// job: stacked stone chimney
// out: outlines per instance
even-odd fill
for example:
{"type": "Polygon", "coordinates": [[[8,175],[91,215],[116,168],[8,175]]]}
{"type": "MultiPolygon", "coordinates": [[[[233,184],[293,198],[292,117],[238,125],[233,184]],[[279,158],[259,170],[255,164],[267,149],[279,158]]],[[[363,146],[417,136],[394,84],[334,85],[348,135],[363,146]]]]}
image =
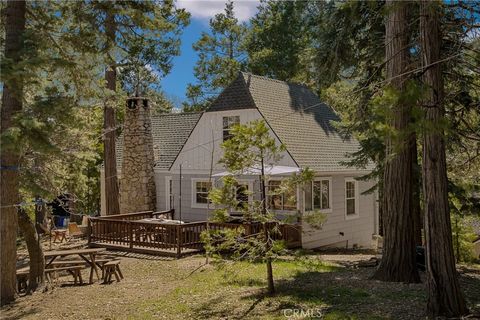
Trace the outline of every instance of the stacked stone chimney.
{"type": "Polygon", "coordinates": [[[120,207],[121,213],[127,213],[143,211],[155,210],[156,198],[156,194],[154,176],[154,160],[153,145],[150,112],[147,98],[134,97],[128,99],[124,122],[123,133],[124,137],[123,152],[123,160],[121,172],[120,195],[120,207]]]}

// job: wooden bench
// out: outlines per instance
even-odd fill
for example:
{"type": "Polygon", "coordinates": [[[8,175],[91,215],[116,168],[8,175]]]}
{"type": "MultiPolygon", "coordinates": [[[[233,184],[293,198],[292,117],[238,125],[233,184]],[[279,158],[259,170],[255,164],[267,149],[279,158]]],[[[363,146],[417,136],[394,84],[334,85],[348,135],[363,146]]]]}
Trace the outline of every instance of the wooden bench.
{"type": "Polygon", "coordinates": [[[65,242],[67,241],[66,237],[67,231],[66,229],[53,229],[55,230],[51,230],[51,235],[55,236],[54,237],[53,243],[56,243],[58,239],[61,244],[64,240],[65,242]]]}
{"type": "Polygon", "coordinates": [[[45,269],[45,273],[46,277],[49,282],[52,282],[51,274],[53,273],[55,278],[56,278],[56,273],[60,271],[66,271],[72,275],[74,279],[74,284],[77,284],[78,281],[81,284],[83,284],[83,280],[81,274],[81,270],[85,268],[84,267],[83,265],[72,265],[70,266],[62,267],[45,269]]]}
{"type": "MultiPolygon", "coordinates": [[[[55,261],[50,264],[52,266],[57,267],[75,265],[89,265],[86,261],[82,260],[64,260],[62,261],[55,261]]],[[[96,259],[95,262],[101,269],[102,271],[102,275],[101,277],[103,280],[104,276],[104,267],[105,263],[112,261],[112,259],[96,259]]]]}
{"type": "Polygon", "coordinates": [[[113,261],[106,262],[103,266],[104,282],[105,283],[110,283],[111,281],[112,275],[114,275],[118,283],[119,282],[121,278],[122,280],[124,278],[119,266],[120,262],[119,260],[111,260],[113,261]]]}

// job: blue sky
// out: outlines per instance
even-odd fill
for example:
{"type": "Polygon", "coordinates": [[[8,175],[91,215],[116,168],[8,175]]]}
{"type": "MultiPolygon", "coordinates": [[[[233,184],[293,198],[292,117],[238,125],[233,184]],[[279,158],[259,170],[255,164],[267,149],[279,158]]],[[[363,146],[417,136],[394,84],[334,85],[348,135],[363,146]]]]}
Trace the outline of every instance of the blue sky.
{"type": "MultiPolygon", "coordinates": [[[[184,100],[187,84],[195,81],[193,73],[193,69],[197,59],[197,55],[191,45],[198,40],[202,32],[209,30],[208,22],[211,17],[218,13],[223,11],[226,2],[222,0],[182,0],[177,2],[177,6],[184,8],[191,13],[191,23],[184,31],[182,38],[181,51],[181,55],[174,58],[172,71],[161,81],[162,87],[168,98],[172,99],[174,103],[184,100]]],[[[244,0],[240,1],[234,1],[236,15],[240,21],[245,21],[255,14],[259,1],[257,0],[244,0]]]]}

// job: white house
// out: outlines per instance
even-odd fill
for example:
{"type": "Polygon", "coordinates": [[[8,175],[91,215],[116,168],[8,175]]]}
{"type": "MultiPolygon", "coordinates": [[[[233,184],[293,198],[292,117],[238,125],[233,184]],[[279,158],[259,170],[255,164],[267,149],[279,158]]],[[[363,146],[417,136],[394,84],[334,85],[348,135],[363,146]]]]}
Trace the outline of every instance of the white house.
{"type": "MultiPolygon", "coordinates": [[[[209,187],[209,174],[212,167],[214,174],[226,170],[218,162],[222,154],[221,142],[228,138],[230,125],[237,123],[247,123],[256,119],[263,119],[270,128],[272,137],[287,147],[278,165],[302,168],[308,167],[315,171],[315,181],[303,192],[298,188],[295,201],[285,196],[273,196],[268,201],[270,209],[280,213],[287,214],[303,208],[307,211],[313,208],[319,209],[327,214],[327,220],[321,230],[314,230],[305,224],[303,228],[302,244],[306,249],[326,246],[359,247],[371,247],[372,235],[378,233],[378,219],[375,193],[361,194],[374,185],[374,181],[360,181],[355,179],[368,173],[373,168],[357,169],[343,165],[349,154],[359,149],[359,143],[352,137],[342,137],[332,123],[340,119],[331,108],[320,101],[318,97],[305,86],[279,81],[246,73],[240,73],[230,86],[226,88],[205,112],[168,114],[151,117],[151,133],[153,140],[155,190],[156,196],[156,210],[175,209],[175,217],[187,221],[207,220],[207,195],[209,187]]],[[[243,176],[244,187],[254,191],[259,189],[258,176],[243,176]]],[[[117,141],[117,162],[121,173],[123,151],[123,137],[117,141]]],[[[270,176],[269,188],[275,188],[283,176],[270,176]]],[[[104,197],[102,193],[102,213],[104,210],[104,197]]],[[[241,201],[253,201],[244,197],[241,201]]]]}

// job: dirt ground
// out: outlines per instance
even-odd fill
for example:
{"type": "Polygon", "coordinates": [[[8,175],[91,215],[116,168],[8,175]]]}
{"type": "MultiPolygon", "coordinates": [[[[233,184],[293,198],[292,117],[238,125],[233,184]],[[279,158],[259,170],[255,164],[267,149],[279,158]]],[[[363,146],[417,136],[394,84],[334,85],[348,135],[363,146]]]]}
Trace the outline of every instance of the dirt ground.
{"type": "MultiPolygon", "coordinates": [[[[20,296],[15,303],[1,309],[1,319],[188,319],[285,319],[280,310],[286,306],[297,306],[304,307],[319,305],[331,314],[324,319],[424,319],[425,294],[423,284],[413,284],[385,283],[369,280],[374,268],[353,268],[356,262],[370,259],[373,255],[366,253],[325,253],[311,254],[307,259],[338,267],[330,271],[314,272],[315,264],[301,274],[291,272],[289,268],[277,267],[279,295],[266,299],[258,298],[264,288],[262,268],[252,267],[235,276],[235,282],[219,280],[214,283],[213,278],[222,278],[221,274],[211,265],[205,267],[205,258],[199,255],[187,257],[179,260],[148,255],[107,252],[108,255],[120,258],[124,280],[102,285],[98,280],[94,284],[74,285],[71,276],[64,275],[57,284],[49,287],[46,292],[37,292],[28,296],[20,296]],[[259,269],[258,283],[245,279],[255,278],[259,269]],[[315,295],[321,290],[321,301],[315,295]]],[[[462,287],[474,312],[480,312],[480,267],[460,267],[462,287]]],[[[84,243],[68,243],[68,247],[78,247],[84,243]]],[[[26,252],[19,249],[19,258],[25,258],[26,252]]],[[[88,270],[84,270],[84,279],[87,279],[88,270]]]]}

